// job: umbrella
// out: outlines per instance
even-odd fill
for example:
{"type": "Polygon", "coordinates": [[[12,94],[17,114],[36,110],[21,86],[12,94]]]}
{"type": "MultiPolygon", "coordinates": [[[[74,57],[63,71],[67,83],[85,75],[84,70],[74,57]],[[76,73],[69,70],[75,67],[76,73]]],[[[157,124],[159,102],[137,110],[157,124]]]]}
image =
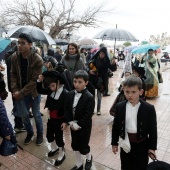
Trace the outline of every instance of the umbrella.
{"type": "Polygon", "coordinates": [[[101,48],[98,47],[96,47],[90,50],[92,51],[89,52],[93,53],[95,53],[101,48]]]}
{"type": "Polygon", "coordinates": [[[0,38],[0,53],[5,50],[5,49],[11,42],[11,40],[6,38],[0,38]]]}
{"type": "Polygon", "coordinates": [[[63,39],[55,39],[55,40],[56,45],[65,46],[63,45],[68,45],[69,43],[67,40],[63,39]]]}
{"type": "Polygon", "coordinates": [[[121,29],[117,29],[117,24],[115,29],[107,29],[100,32],[96,35],[95,34],[94,39],[110,40],[114,40],[115,41],[114,48],[114,54],[115,52],[116,41],[134,41],[132,42],[138,41],[129,31],[121,29]]]}
{"type": "Polygon", "coordinates": [[[42,30],[37,27],[33,26],[17,26],[7,32],[8,36],[14,38],[18,38],[18,37],[20,33],[24,33],[29,34],[32,38],[34,42],[36,41],[40,41],[46,44],[53,45],[51,44],[55,44],[55,42],[51,37],[51,36],[42,30]]]}
{"type": "Polygon", "coordinates": [[[91,49],[96,47],[96,45],[81,45],[80,48],[91,49]]]}
{"type": "Polygon", "coordinates": [[[98,45],[98,44],[95,40],[86,38],[82,39],[78,42],[78,44],[79,46],[84,45],[98,45]]]}
{"type": "Polygon", "coordinates": [[[151,49],[155,50],[159,48],[161,46],[157,44],[145,44],[147,45],[143,45],[136,47],[138,48],[133,49],[132,52],[134,54],[144,53],[148,52],[149,49],[151,49]]]}
{"type": "Polygon", "coordinates": [[[125,51],[129,52],[129,53],[138,46],[127,46],[129,47],[125,47],[124,50],[125,51]]]}

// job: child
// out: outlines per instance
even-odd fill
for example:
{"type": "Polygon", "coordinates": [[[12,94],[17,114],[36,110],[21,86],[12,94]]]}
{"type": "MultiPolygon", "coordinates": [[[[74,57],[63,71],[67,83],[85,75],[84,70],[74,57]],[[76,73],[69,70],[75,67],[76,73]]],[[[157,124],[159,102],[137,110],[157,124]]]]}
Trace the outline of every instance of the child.
{"type": "Polygon", "coordinates": [[[52,149],[48,154],[49,158],[50,157],[54,155],[59,151],[59,155],[57,160],[55,162],[55,166],[59,166],[65,159],[64,146],[63,135],[62,124],[65,120],[64,115],[64,105],[67,92],[64,87],[64,80],[60,73],[56,71],[46,71],[40,75],[37,84],[37,90],[39,94],[43,94],[47,95],[47,100],[44,108],[48,108],[49,112],[49,117],[47,124],[47,139],[50,144],[51,142],[51,149],[52,149]],[[44,82],[48,88],[44,88],[41,86],[43,86],[42,82],[44,82]]]}
{"type": "Polygon", "coordinates": [[[77,163],[76,164],[71,170],[83,170],[83,168],[82,155],[86,155],[86,159],[85,170],[90,170],[90,169],[92,165],[92,161],[93,157],[90,153],[90,149],[89,142],[91,133],[92,125],[92,117],[94,110],[95,104],[95,100],[92,94],[86,89],[86,85],[88,84],[88,74],[86,71],[80,70],[75,73],[75,74],[73,83],[75,88],[75,90],[69,92],[66,99],[65,106],[65,112],[66,120],[70,126],[71,130],[72,143],[71,144],[73,150],[75,151],[77,163]]]}
{"type": "MultiPolygon", "coordinates": [[[[113,153],[116,154],[118,151],[118,143],[121,148],[120,154],[121,164],[123,170],[146,170],[148,162],[148,154],[153,153],[156,158],[155,151],[157,148],[157,127],[156,114],[154,106],[140,99],[139,96],[143,93],[142,87],[142,83],[140,79],[134,75],[130,75],[124,82],[124,93],[127,100],[117,104],[115,117],[112,129],[112,140],[111,144],[113,153]]],[[[153,155],[149,155],[152,159],[153,159],[153,155]]]]}
{"type": "Polygon", "coordinates": [[[145,71],[143,67],[139,67],[133,66],[133,72],[136,76],[140,78],[142,82],[142,84],[143,94],[139,97],[142,99],[145,101],[146,101],[145,94],[146,87],[144,79],[146,79],[145,75],[145,71]]]}

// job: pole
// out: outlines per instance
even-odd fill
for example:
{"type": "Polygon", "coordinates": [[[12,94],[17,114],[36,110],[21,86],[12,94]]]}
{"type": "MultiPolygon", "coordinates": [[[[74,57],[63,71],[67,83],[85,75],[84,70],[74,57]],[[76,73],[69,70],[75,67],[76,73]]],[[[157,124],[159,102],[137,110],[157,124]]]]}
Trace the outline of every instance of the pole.
{"type": "Polygon", "coordinates": [[[114,53],[115,55],[116,45],[116,39],[115,37],[114,48],[114,53]]]}

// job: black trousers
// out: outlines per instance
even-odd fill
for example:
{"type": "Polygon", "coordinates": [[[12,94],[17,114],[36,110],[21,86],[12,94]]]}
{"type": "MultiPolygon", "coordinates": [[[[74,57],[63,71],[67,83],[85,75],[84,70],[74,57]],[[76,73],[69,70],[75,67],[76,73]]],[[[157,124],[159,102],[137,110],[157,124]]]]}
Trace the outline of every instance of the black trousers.
{"type": "Polygon", "coordinates": [[[63,132],[61,129],[61,126],[64,121],[63,118],[59,119],[50,118],[49,120],[48,118],[47,127],[47,132],[46,136],[49,143],[53,142],[55,140],[58,147],[64,147],[63,132]]]}
{"type": "Polygon", "coordinates": [[[72,143],[71,144],[72,148],[74,151],[78,151],[83,155],[85,155],[89,153],[90,152],[90,148],[89,144],[91,133],[92,125],[92,121],[87,125],[89,126],[84,127],[79,130],[75,131],[71,130],[72,143]]]}
{"type": "Polygon", "coordinates": [[[124,152],[122,148],[121,149],[120,156],[121,160],[121,164],[122,170],[146,170],[148,163],[149,158],[148,155],[148,140],[145,140],[145,141],[138,143],[131,143],[131,149],[130,153],[128,153],[124,152]]]}

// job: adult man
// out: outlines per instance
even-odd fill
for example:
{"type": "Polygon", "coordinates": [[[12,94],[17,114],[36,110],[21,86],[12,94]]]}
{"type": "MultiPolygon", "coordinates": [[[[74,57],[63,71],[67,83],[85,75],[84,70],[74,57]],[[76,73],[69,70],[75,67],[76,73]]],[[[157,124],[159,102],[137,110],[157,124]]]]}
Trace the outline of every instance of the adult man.
{"type": "MultiPolygon", "coordinates": [[[[37,145],[41,145],[43,141],[43,127],[42,120],[40,112],[40,94],[39,96],[36,90],[36,81],[38,77],[42,72],[42,68],[43,62],[40,56],[34,52],[31,52],[32,40],[32,38],[27,34],[20,33],[18,40],[18,51],[13,54],[11,65],[11,87],[13,94],[13,96],[16,100],[23,99],[26,106],[26,108],[29,112],[30,103],[32,106],[32,110],[34,117],[36,125],[37,131],[37,138],[36,143],[37,145]]],[[[24,124],[27,131],[27,135],[24,141],[24,144],[29,144],[34,134],[33,128],[30,122],[29,116],[27,115],[28,116],[22,118],[24,124]]]]}

